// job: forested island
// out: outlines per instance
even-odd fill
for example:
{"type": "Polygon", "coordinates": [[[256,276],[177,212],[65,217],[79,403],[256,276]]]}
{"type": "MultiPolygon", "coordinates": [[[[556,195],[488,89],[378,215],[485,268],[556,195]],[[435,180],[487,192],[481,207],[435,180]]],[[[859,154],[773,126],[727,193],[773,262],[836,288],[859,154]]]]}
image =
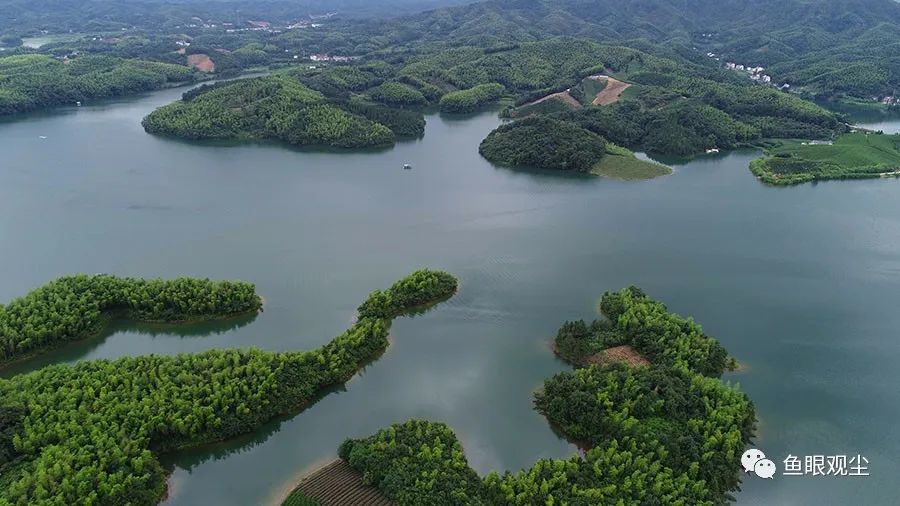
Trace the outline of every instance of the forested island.
{"type": "MultiPolygon", "coordinates": [[[[294,412],[314,401],[325,388],[344,382],[386,349],[392,318],[451,297],[457,288],[457,280],[446,272],[419,270],[396,282],[387,290],[373,292],[359,308],[357,321],[345,332],[315,351],[276,353],[234,349],[170,356],[146,356],[81,362],[74,365],[57,365],[0,381],[0,504],[156,504],[164,495],[166,473],[157,459],[159,454],[194,445],[223,440],[252,430],[277,415],[294,412]]],[[[71,278],[83,283],[64,294],[45,288],[15,305],[41,309],[38,321],[53,313],[42,305],[53,304],[73,307],[75,299],[95,300],[103,292],[90,289],[91,278],[71,278]]],[[[207,312],[214,302],[202,293],[177,291],[180,304],[174,314],[187,310],[207,312]]],[[[140,311],[166,312],[165,303],[155,301],[140,311]]],[[[140,299],[140,295],[129,291],[123,300],[140,299]]],[[[114,279],[103,277],[100,286],[107,287],[114,279]]],[[[64,320],[78,320],[79,314],[66,314],[64,320]]],[[[250,290],[251,302],[259,302],[250,290]]]]}
{"type": "MultiPolygon", "coordinates": [[[[364,439],[347,439],[339,448],[339,456],[361,473],[365,480],[402,506],[426,504],[441,505],[633,504],[641,503],[714,505],[728,501],[740,482],[740,456],[753,435],[756,421],[752,402],[736,388],[718,379],[730,363],[724,348],[691,320],[674,314],[635,287],[603,295],[601,307],[606,319],[589,325],[584,322],[566,322],[555,340],[561,355],[579,368],[550,377],[535,396],[535,407],[565,436],[585,448],[585,454],[565,459],[542,459],[529,469],[514,473],[491,473],[482,479],[469,467],[461,445],[452,430],[442,423],[416,420],[396,424],[364,439]],[[647,365],[629,365],[618,362],[584,362],[587,357],[615,346],[627,346],[645,358],[647,365]]],[[[314,499],[290,504],[315,504],[314,499]]]]}
{"type": "Polygon", "coordinates": [[[374,147],[392,145],[399,136],[419,136],[424,130],[424,118],[421,113],[388,108],[374,104],[327,99],[323,94],[304,85],[296,78],[286,75],[274,75],[230,82],[186,92],[182,100],[156,110],[144,119],[143,126],[150,133],[190,139],[275,139],[298,145],[320,145],[347,148],[374,147]]]}
{"type": "Polygon", "coordinates": [[[113,318],[146,322],[177,323],[225,318],[258,311],[262,304],[253,284],[233,281],[213,281],[206,279],[178,278],[173,280],[122,278],[110,275],[76,275],[57,279],[5,305],[0,305],[0,365],[39,353],[64,343],[98,335],[113,318]]]}
{"type": "Polygon", "coordinates": [[[900,177],[900,134],[888,135],[881,133],[860,131],[843,135],[830,142],[816,142],[793,140],[778,141],[775,145],[766,149],[764,157],[751,162],[751,171],[763,182],[774,185],[788,185],[820,180],[839,179],[856,179],[886,177],[900,177]]]}

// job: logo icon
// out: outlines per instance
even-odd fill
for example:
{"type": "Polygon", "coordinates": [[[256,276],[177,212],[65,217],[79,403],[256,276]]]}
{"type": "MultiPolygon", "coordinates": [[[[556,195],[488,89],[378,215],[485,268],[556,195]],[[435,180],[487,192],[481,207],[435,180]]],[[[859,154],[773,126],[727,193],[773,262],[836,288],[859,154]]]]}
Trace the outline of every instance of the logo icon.
{"type": "Polygon", "coordinates": [[[741,457],[741,463],[745,472],[751,472],[762,478],[772,479],[776,471],[775,463],[771,460],[767,459],[764,453],[760,450],[751,448],[745,451],[741,457]]]}

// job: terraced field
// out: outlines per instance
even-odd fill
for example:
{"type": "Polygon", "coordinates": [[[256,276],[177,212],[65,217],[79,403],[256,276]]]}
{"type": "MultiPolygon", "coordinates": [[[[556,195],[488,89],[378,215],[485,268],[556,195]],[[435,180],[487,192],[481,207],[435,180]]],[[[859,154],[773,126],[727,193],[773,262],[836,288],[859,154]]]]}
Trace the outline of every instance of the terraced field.
{"type": "Polygon", "coordinates": [[[343,459],[336,459],[306,476],[282,504],[282,506],[356,506],[360,505],[373,506],[392,506],[396,504],[374,487],[365,484],[360,473],[353,469],[343,459]]]}

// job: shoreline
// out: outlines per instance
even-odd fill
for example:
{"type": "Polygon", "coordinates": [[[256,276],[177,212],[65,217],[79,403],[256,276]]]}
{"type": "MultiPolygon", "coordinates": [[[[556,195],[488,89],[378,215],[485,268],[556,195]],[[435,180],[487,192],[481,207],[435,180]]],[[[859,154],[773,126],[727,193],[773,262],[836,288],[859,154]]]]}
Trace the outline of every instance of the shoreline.
{"type": "Polygon", "coordinates": [[[4,371],[14,366],[19,365],[70,345],[82,344],[103,337],[103,335],[113,323],[128,322],[139,324],[162,325],[169,325],[174,326],[195,324],[207,322],[226,321],[246,317],[263,312],[265,298],[260,297],[261,302],[259,308],[236,313],[219,316],[205,316],[175,320],[146,320],[130,318],[126,315],[121,315],[122,310],[112,310],[102,314],[98,329],[86,335],[51,343],[46,346],[23,355],[19,355],[8,360],[0,361],[0,378],[4,371]]]}

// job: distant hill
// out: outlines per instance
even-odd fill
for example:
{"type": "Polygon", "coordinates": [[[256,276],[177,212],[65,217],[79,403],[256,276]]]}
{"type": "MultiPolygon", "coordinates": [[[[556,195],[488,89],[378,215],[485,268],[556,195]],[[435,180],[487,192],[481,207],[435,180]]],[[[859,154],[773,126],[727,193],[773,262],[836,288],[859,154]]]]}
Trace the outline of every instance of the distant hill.
{"type": "Polygon", "coordinates": [[[492,0],[474,4],[430,11],[402,18],[377,27],[378,35],[394,43],[410,43],[415,40],[487,47],[563,35],[626,43],[640,48],[642,43],[665,44],[670,52],[693,59],[707,52],[714,52],[741,63],[768,66],[778,81],[791,83],[816,96],[851,95],[862,97],[900,93],[900,4],[891,0],[666,0],[492,0]]]}
{"type": "Polygon", "coordinates": [[[28,35],[45,29],[51,33],[118,30],[132,27],[154,29],[169,27],[189,21],[195,16],[203,20],[230,21],[264,20],[274,22],[295,21],[311,15],[337,14],[344,18],[394,17],[437,8],[464,4],[473,0],[4,0],[0,9],[0,34],[9,33],[28,35]]]}

